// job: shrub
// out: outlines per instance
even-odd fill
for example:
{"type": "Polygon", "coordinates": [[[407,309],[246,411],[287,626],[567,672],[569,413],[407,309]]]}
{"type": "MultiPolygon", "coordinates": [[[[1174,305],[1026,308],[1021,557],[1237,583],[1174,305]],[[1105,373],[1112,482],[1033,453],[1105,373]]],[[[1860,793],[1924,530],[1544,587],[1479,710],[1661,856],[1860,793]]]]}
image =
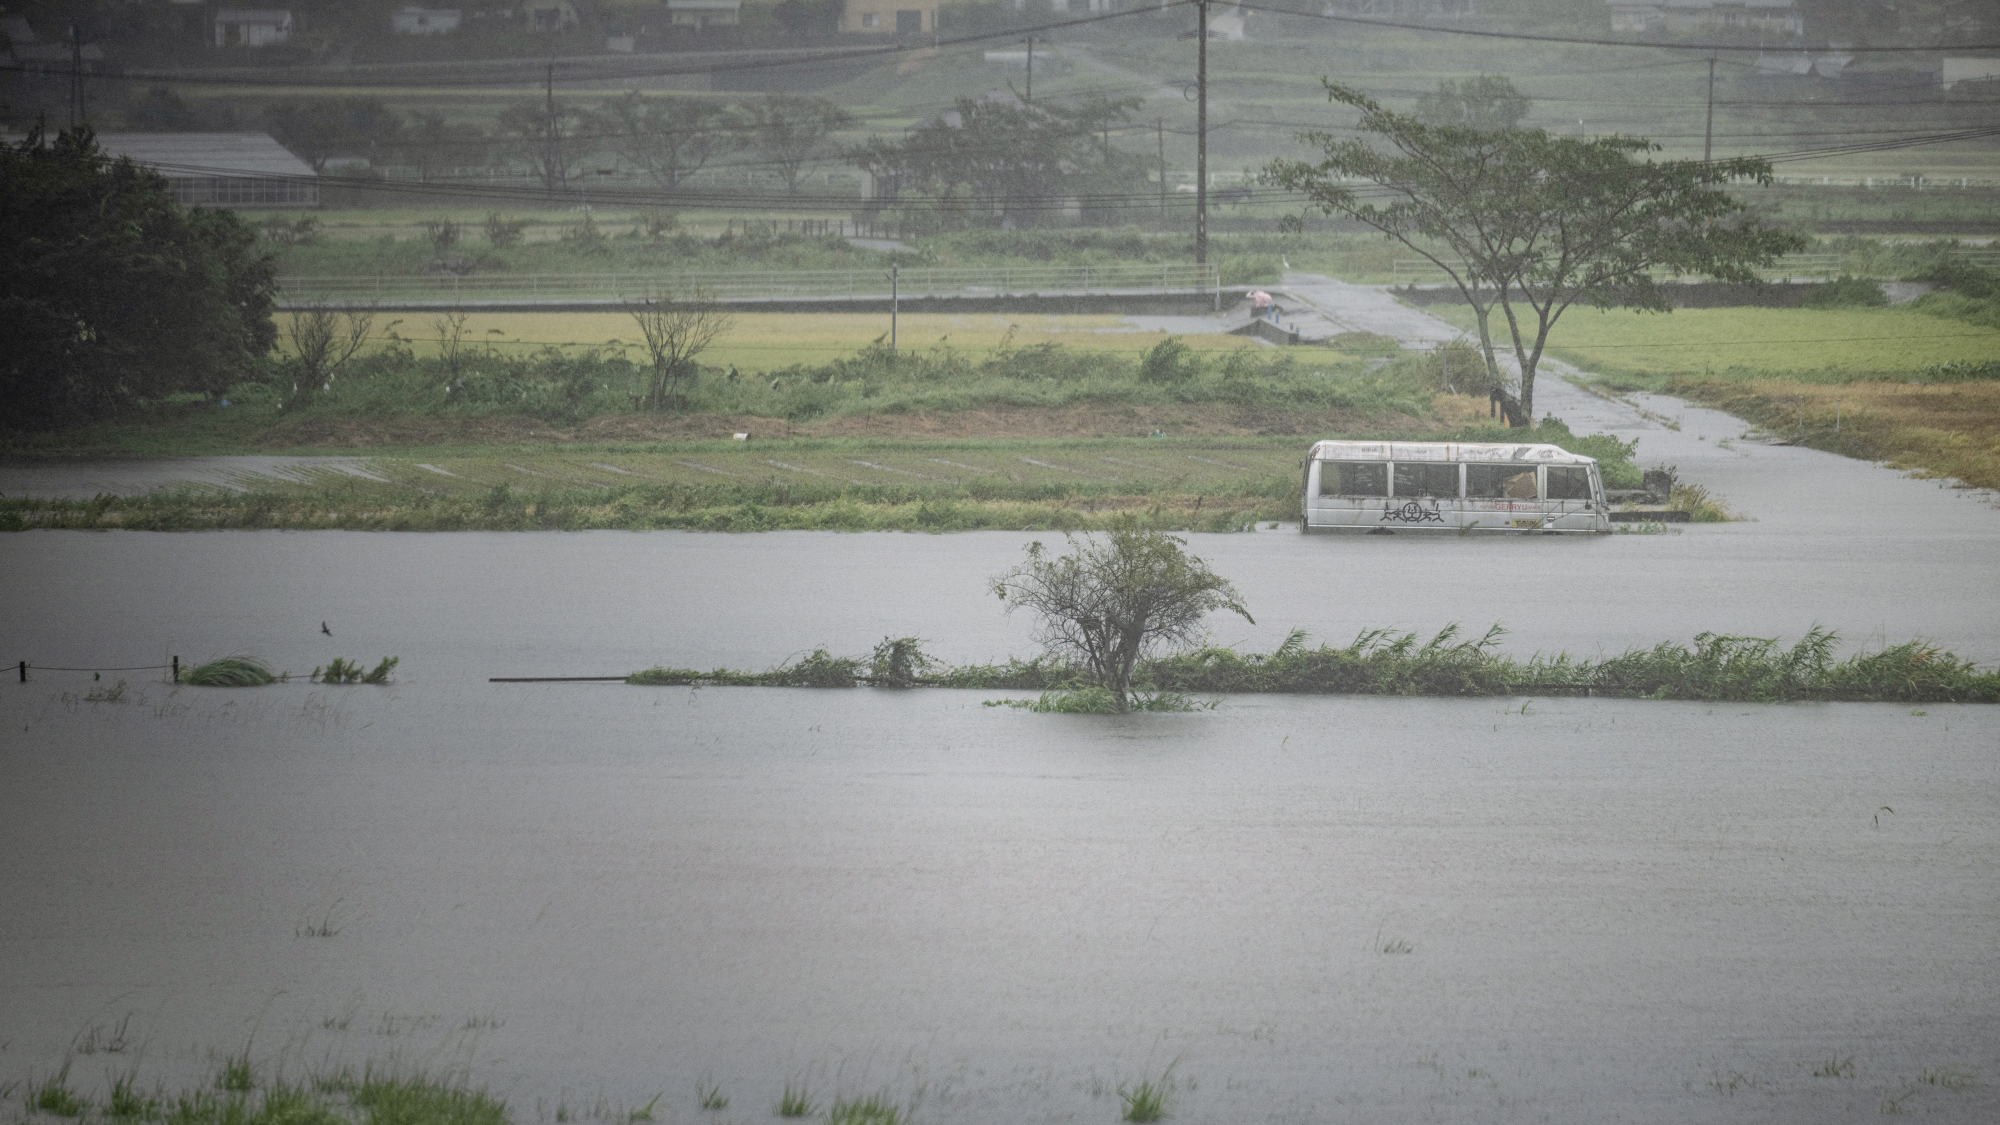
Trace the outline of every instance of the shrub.
{"type": "Polygon", "coordinates": [[[1878,282],[1843,274],[1834,280],[1815,287],[1805,300],[1805,307],[1823,309],[1853,307],[1886,307],[1889,301],[1878,282]]]}
{"type": "Polygon", "coordinates": [[[180,683],[198,686],[240,687],[274,684],[278,679],[262,661],[248,656],[233,656],[213,660],[190,669],[182,674],[180,683]]]}

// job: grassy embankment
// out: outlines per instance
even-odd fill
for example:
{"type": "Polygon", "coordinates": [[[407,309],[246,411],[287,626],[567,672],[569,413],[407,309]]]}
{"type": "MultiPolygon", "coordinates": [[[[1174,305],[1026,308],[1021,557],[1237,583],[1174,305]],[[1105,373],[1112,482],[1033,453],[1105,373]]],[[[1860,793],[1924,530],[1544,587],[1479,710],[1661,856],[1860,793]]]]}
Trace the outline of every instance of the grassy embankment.
{"type": "MultiPolygon", "coordinates": [[[[1663,391],[1724,409],[1787,441],[1989,488],[2000,488],[2000,315],[1994,301],[1942,290],[1896,308],[1776,309],[1683,309],[1667,314],[1579,309],[1567,313],[1552,336],[1550,354],[1579,366],[1607,389],[1663,391]]],[[[1469,325],[1462,309],[1435,310],[1469,325]]]]}
{"type": "MultiPolygon", "coordinates": [[[[1296,518],[1298,464],[1309,439],[1340,434],[1518,440],[1527,435],[1486,425],[1483,400],[1439,392],[1427,356],[1403,356],[1377,367],[1365,353],[1395,350],[1378,340],[1343,349],[1269,349],[1227,336],[1189,344],[1148,334],[1092,333],[1031,343],[988,324],[991,346],[961,351],[955,338],[914,354],[869,347],[830,362],[734,376],[711,366],[685,384],[677,410],[645,413],[632,405],[643,372],[612,348],[516,355],[481,348],[453,362],[399,343],[361,361],[323,393],[302,401],[271,382],[234,388],[231,407],[191,402],[148,424],[124,424],[16,443],[15,454],[360,452],[370,477],[319,469],[292,483],[246,478],[247,492],[211,488],[93,500],[0,499],[0,528],[654,529],[1017,529],[1097,527],[1122,513],[1157,528],[1229,530],[1296,518]]],[[[1577,437],[1553,422],[1532,435],[1600,456],[1613,483],[1637,483],[1628,448],[1608,438],[1577,437]]]]}
{"type": "MultiPolygon", "coordinates": [[[[1982,669],[1918,640],[1836,660],[1837,635],[1817,627],[1789,648],[1772,639],[1700,634],[1691,647],[1672,641],[1597,661],[1537,654],[1522,662],[1495,650],[1504,631],[1496,625],[1477,639],[1462,637],[1455,625],[1424,642],[1413,634],[1369,629],[1349,645],[1308,647],[1306,633],[1298,629],[1272,654],[1246,654],[1214,646],[1142,662],[1133,683],[1147,691],[1169,693],[1257,693],[1467,696],[1586,695],[1632,698],[1772,702],[1799,701],[2000,702],[2000,670],[1982,669]]],[[[924,657],[913,638],[883,641],[871,658],[835,657],[823,649],[765,672],[652,668],[632,674],[631,684],[801,687],[926,686],[1061,693],[1088,690],[1080,670],[1043,658],[997,665],[945,666],[924,657]]]]}

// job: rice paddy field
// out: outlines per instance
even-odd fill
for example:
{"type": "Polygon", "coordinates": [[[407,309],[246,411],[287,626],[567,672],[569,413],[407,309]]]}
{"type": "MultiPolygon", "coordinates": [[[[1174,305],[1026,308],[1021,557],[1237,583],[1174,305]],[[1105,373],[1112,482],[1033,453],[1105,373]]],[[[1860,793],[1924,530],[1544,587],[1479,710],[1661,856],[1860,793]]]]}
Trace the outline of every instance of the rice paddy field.
{"type": "MultiPolygon", "coordinates": [[[[896,324],[898,348],[915,353],[944,346],[978,360],[1003,347],[1023,348],[1055,342],[1071,349],[1138,355],[1154,347],[1167,333],[1142,328],[1126,317],[1112,315],[946,314],[900,314],[896,324]]],[[[888,314],[823,313],[740,313],[700,358],[709,367],[761,372],[802,364],[822,364],[851,356],[874,343],[886,344],[891,325],[888,314]]],[[[591,347],[621,351],[637,362],[645,357],[641,338],[631,315],[609,312],[517,313],[471,313],[462,336],[467,345],[521,354],[545,347],[591,347]]],[[[439,345],[433,314],[408,314],[394,328],[419,355],[435,355],[439,345]]],[[[1247,337],[1200,333],[1180,336],[1190,349],[1217,354],[1265,346],[1247,337]]]]}

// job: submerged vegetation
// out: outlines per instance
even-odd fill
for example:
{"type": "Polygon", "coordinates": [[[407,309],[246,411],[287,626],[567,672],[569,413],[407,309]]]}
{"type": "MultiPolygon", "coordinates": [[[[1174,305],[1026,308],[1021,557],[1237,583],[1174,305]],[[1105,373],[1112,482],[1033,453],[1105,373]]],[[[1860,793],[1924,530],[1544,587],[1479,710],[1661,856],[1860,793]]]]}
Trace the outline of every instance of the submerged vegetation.
{"type": "Polygon", "coordinates": [[[244,1052],[227,1058],[211,1084],[171,1095],[163,1090],[141,1093],[131,1072],[114,1077],[108,1097],[99,1105],[68,1086],[68,1068],[31,1085],[24,1107],[29,1113],[61,1118],[192,1125],[508,1125],[507,1103],[482,1088],[418,1072],[339,1070],[299,1082],[260,1079],[244,1052]]]}
{"type": "Polygon", "coordinates": [[[260,686],[278,682],[280,677],[272,672],[266,664],[257,658],[242,656],[232,656],[209,661],[191,668],[180,676],[180,683],[197,686],[236,687],[260,686]]]}
{"type": "MultiPolygon", "coordinates": [[[[1428,696],[1584,695],[1627,698],[1760,702],[1830,701],[2000,703],[2000,670],[1984,669],[1920,640],[1837,658],[1838,634],[1816,627],[1789,647],[1774,639],[1702,632],[1690,645],[1671,641],[1600,660],[1535,654],[1523,662],[1497,650],[1505,630],[1496,625],[1475,639],[1453,625],[1428,638],[1381,629],[1366,630],[1347,646],[1309,645],[1307,633],[1297,629],[1272,653],[1248,654],[1215,645],[1138,662],[1132,682],[1141,693],[1163,693],[1166,699],[1204,693],[1269,693],[1428,696]]],[[[1081,668],[1044,657],[995,665],[949,666],[930,660],[931,670],[912,679],[915,686],[1071,693],[1071,702],[1051,694],[1028,708],[1041,711],[1092,711],[1084,692],[1095,687],[1081,668]]],[[[861,658],[841,658],[817,648],[809,655],[762,672],[654,668],[634,673],[627,682],[642,685],[785,686],[852,687],[876,683],[861,658]]]]}

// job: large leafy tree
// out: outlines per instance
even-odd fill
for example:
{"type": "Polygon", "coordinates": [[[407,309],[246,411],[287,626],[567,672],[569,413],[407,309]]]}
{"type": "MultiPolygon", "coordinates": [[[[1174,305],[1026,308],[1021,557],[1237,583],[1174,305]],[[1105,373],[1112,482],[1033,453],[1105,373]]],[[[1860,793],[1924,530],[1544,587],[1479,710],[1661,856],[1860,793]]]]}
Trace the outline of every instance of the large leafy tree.
{"type": "Polygon", "coordinates": [[[103,417],[178,392],[218,393],[245,376],[276,339],[271,314],[275,265],[258,247],[255,231],[232,212],[184,208],[173,201],[165,179],[128,161],[107,158],[86,127],[47,137],[39,130],[0,148],[0,257],[9,267],[0,273],[0,396],[13,429],[44,429],[103,417]]]}
{"type": "Polygon", "coordinates": [[[1276,160],[1264,169],[1267,180],[1304,195],[1313,210],[1367,224],[1442,269],[1474,311],[1490,379],[1500,382],[1491,315],[1500,312],[1519,371],[1519,396],[1509,412],[1532,421],[1535,375],[1554,324],[1575,304],[1665,311],[1670,307],[1656,274],[1693,275],[1741,283],[1758,282],[1757,268],[1805,245],[1800,237],[1766,223],[1724,189],[1733,182],[1769,183],[1769,163],[1756,158],[1669,162],[1650,158],[1659,147],[1641,138],[1564,138],[1538,130],[1430,122],[1387,110],[1358,91],[1327,81],[1330,99],[1360,111],[1359,137],[1316,130],[1300,137],[1323,152],[1319,161],[1276,160]]]}

